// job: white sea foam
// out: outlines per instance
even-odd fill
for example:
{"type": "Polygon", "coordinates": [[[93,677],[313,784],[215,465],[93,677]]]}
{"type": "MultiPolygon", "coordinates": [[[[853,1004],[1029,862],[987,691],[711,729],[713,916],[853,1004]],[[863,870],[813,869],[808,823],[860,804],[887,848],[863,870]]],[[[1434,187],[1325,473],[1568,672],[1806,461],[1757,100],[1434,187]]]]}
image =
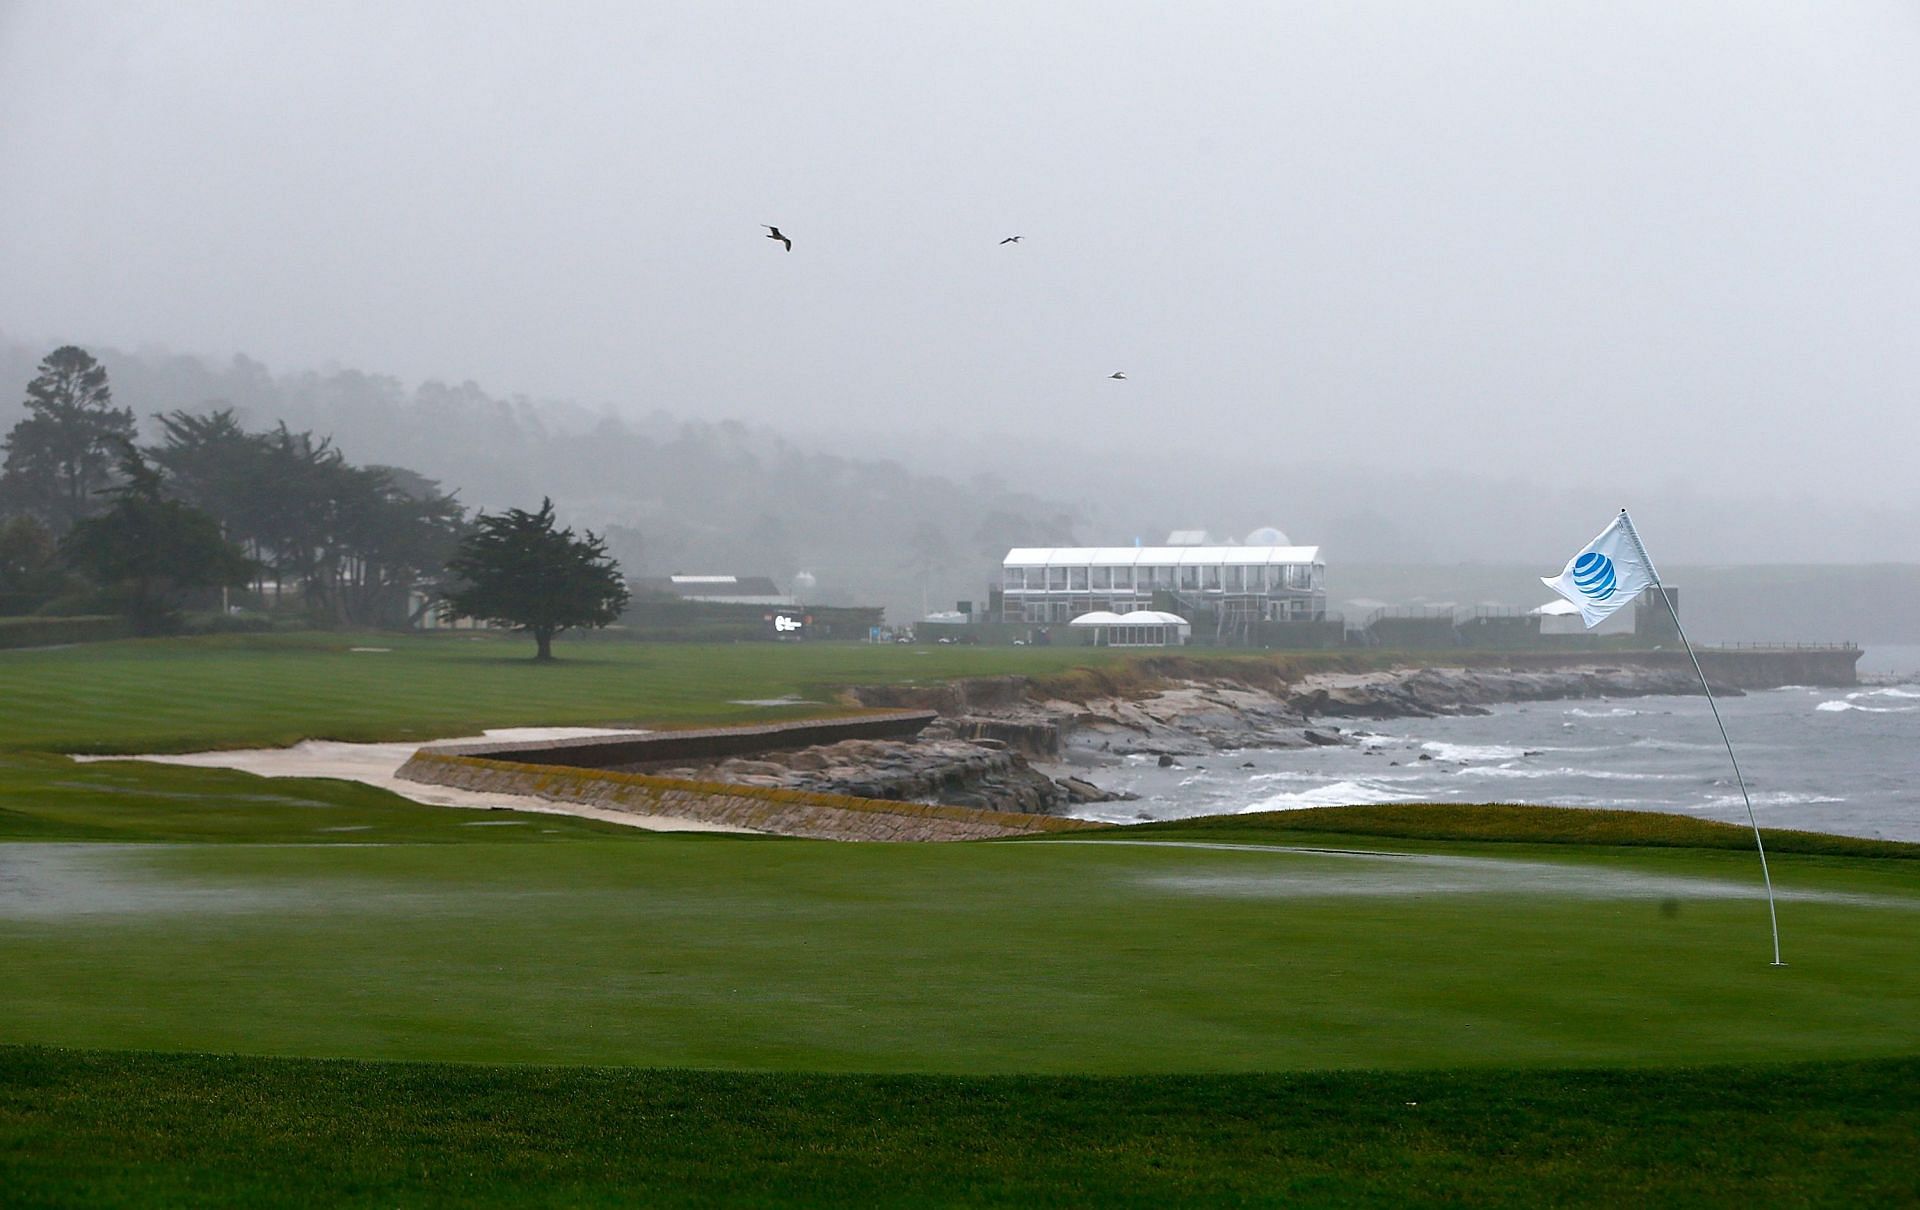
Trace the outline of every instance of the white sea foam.
{"type": "Polygon", "coordinates": [[[1459,775],[1500,778],[1539,779],[1553,778],[1622,781],[1661,781],[1682,779],[1683,775],[1675,774],[1581,769],[1568,767],[1550,768],[1523,768],[1504,765],[1500,766],[1470,766],[1459,771],[1459,775]]]}
{"type": "Polygon", "coordinates": [[[1338,781],[1298,792],[1276,794],[1241,809],[1239,813],[1407,801],[1415,801],[1419,796],[1404,793],[1370,779],[1338,781]]]}
{"type": "Polygon", "coordinates": [[[1883,714],[1894,713],[1912,713],[1920,710],[1920,706],[1882,706],[1866,705],[1855,701],[1835,699],[1821,702],[1814,708],[1821,712],[1838,712],[1855,711],[1863,713],[1883,714]]]}
{"type": "Polygon", "coordinates": [[[1427,741],[1420,746],[1438,759],[1454,761],[1504,761],[1518,759],[1524,756],[1527,750],[1520,747],[1497,745],[1456,744],[1439,741],[1427,741]]]}
{"type": "Polygon", "coordinates": [[[1626,746],[1659,751],[1723,751],[1723,744],[1708,742],[1698,742],[1653,738],[1648,737],[1632,741],[1626,746]]]}
{"type": "MultiPolygon", "coordinates": [[[[1845,803],[1845,798],[1813,793],[1759,792],[1751,795],[1753,805],[1756,809],[1767,807],[1835,804],[1845,803]]],[[[1698,809],[1707,810],[1745,807],[1744,800],[1737,794],[1717,796],[1698,804],[1698,809]]]]}
{"type": "Polygon", "coordinates": [[[1590,710],[1577,707],[1566,709],[1564,713],[1571,716],[1590,719],[1617,718],[1641,715],[1650,712],[1624,707],[1615,707],[1604,710],[1590,710]]]}

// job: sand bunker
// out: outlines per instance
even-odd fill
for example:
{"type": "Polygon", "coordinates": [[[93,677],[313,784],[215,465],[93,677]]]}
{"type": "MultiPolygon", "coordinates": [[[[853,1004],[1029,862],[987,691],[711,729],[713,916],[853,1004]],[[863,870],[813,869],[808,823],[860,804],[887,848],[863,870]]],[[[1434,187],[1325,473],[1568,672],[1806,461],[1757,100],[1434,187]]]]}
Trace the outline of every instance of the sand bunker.
{"type": "MultiPolygon", "coordinates": [[[[394,774],[422,746],[413,742],[360,744],[329,741],[306,741],[287,748],[217,751],[176,755],[74,756],[77,761],[136,760],[201,767],[235,769],[267,777],[317,777],[357,781],[389,791],[421,804],[471,809],[507,808],[526,812],[587,818],[658,831],[745,832],[750,830],[677,817],[642,815],[526,796],[478,792],[401,780],[394,774]]],[[[558,727],[490,729],[481,735],[435,743],[512,742],[640,734],[632,729],[558,727]]]]}

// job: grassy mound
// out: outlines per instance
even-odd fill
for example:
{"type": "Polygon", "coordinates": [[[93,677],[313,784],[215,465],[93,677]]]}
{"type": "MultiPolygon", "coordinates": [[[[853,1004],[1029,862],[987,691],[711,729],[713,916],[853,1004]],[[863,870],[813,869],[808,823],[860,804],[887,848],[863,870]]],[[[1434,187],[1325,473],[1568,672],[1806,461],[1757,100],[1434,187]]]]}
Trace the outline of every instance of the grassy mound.
{"type": "MultiPolygon", "coordinates": [[[[1748,827],[1665,813],[1510,804],[1396,803],[1313,808],[1208,816],[1123,827],[1128,838],[1195,838],[1222,841],[1270,841],[1300,833],[1442,841],[1510,842],[1535,844],[1752,850],[1754,836],[1748,827]]],[[[1770,852],[1853,857],[1920,859],[1920,844],[1878,840],[1785,829],[1762,829],[1763,842],[1770,852]]]]}
{"type": "Polygon", "coordinates": [[[709,1072],[382,1064],[0,1048],[0,1185],[12,1206],[159,1204],[236,1205],[872,1205],[1463,1204],[1895,1205],[1920,1200],[1920,1170],[1906,1154],[1920,1129],[1920,1060],[1636,1071],[1442,1072],[1108,1078],[969,1078],[727,1074],[709,1072]]]}

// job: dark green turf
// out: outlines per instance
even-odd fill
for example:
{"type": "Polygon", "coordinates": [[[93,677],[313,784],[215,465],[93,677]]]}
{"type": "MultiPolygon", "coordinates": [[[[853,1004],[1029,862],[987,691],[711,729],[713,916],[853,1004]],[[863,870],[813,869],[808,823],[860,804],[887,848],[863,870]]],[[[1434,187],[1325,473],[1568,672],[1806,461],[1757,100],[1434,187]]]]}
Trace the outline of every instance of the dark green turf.
{"type": "MultiPolygon", "coordinates": [[[[1788,898],[1781,905],[1790,969],[1767,966],[1766,917],[1751,856],[1729,851],[1409,842],[1397,847],[1441,861],[1100,841],[1078,844],[861,845],[665,836],[565,843],[69,845],[41,842],[0,847],[12,908],[0,922],[0,965],[8,974],[0,1041],[323,1056],[836,1071],[1092,1072],[1693,1062],[1906,1055],[1920,1050],[1920,866],[1908,861],[1781,855],[1774,876],[1788,898]]],[[[521,832],[539,823],[477,828],[446,811],[449,832],[521,832]]]]}
{"type": "Polygon", "coordinates": [[[0,1187],[9,1206],[775,1205],[1536,1205],[1893,1206],[1919,1201],[1920,1060],[1641,1071],[1423,1072],[1221,1076],[942,1078],[371,1064],[0,1048],[0,1187]]]}
{"type": "Polygon", "coordinates": [[[282,746],[307,738],[350,740],[433,738],[517,725],[667,725],[782,718],[821,713],[823,705],[773,708],[739,705],[740,700],[822,696],[834,686],[1018,672],[1049,673],[1078,664],[1124,659],[1104,651],[847,644],[658,645],[614,642],[559,643],[560,660],[544,667],[530,661],[531,643],[505,634],[417,636],[304,633],[105,643],[58,649],[0,652],[0,747],[85,752],[189,751],[215,747],[282,746]]]}
{"type": "MultiPolygon", "coordinates": [[[[1130,839],[1169,839],[1288,844],[1302,843],[1301,834],[1336,834],[1349,838],[1505,842],[1591,846],[1698,848],[1750,851],[1756,846],[1749,827],[1674,814],[1585,808],[1573,809],[1509,803],[1393,803],[1309,808],[1211,816],[1126,826],[1123,834],[1130,839]]],[[[1920,860],[1920,844],[1783,829],[1761,829],[1767,852],[1920,860]]]]}
{"type": "Polygon", "coordinates": [[[0,748],[104,753],[189,751],[216,747],[283,746],[308,738],[351,740],[426,739],[519,725],[686,725],[813,716],[835,708],[830,697],[843,686],[1019,674],[1057,681],[1062,689],[1123,689],[1141,680],[1140,666],[1170,660],[1187,669],[1201,662],[1269,684],[1283,670],[1379,667],[1402,661],[1394,653],[1186,651],[1174,657],[1082,647],[1012,648],[825,643],[655,644],[614,641],[559,642],[555,664],[535,665],[530,641],[498,632],[429,635],[306,632],[98,643],[54,649],[0,651],[0,748]],[[739,703],[792,695],[815,703],[770,708],[739,703]]]}
{"type": "Polygon", "coordinates": [[[0,840],[363,844],[372,843],[475,843],[592,838],[615,842],[643,840],[652,834],[624,825],[566,816],[505,811],[464,811],[420,804],[361,783],[332,779],[265,778],[233,770],[118,761],[77,763],[64,756],[0,751],[0,840]]]}
{"type": "Polygon", "coordinates": [[[1088,842],[881,847],[647,834],[548,816],[423,808],[359,786],[122,763],[79,766],[28,749],[131,751],[456,734],[509,724],[686,723],[793,715],[730,703],[859,683],[1011,672],[1124,685],[1131,667],[1102,652],[750,645],[704,648],[577,644],[557,669],[533,668],[514,639],[305,635],[114,644],[0,657],[0,900],[0,1041],[288,1055],[458,1059],[504,1067],[411,1065],[0,1048],[0,1204],[1214,1204],[1910,1204],[1920,1200],[1914,1155],[1920,1019],[1920,866],[1907,853],[1776,838],[1788,969],[1771,969],[1752,854],[1653,817],[1622,823],[1583,813],[1383,811],[1190,822],[1088,842]],[[1849,1061],[1702,1069],[1687,1064],[1796,1058],[1849,1061]],[[1367,859],[1285,851],[1287,846],[1404,853],[1367,859]],[[633,1070],[598,1064],[752,1070],[633,1070]]]}

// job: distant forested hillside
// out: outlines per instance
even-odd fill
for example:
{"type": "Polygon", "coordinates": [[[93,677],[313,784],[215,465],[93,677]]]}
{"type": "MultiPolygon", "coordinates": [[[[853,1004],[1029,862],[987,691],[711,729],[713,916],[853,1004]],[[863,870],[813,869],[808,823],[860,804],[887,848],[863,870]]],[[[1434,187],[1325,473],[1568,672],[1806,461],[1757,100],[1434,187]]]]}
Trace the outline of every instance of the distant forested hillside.
{"type": "MultiPolygon", "coordinates": [[[[566,522],[603,530],[630,575],[720,572],[770,575],[787,587],[802,570],[818,578],[812,602],[883,604],[896,622],[962,599],[979,600],[1008,546],[1155,541],[1169,529],[1208,526],[1225,535],[1272,523],[1327,553],[1332,608],[1358,617],[1372,607],[1350,601],[1490,603],[1529,607],[1547,599],[1537,582],[1606,522],[1614,496],[1482,479],[1467,469],[1391,475],[1309,463],[1263,466],[1257,442],[1201,460],[1168,455],[1157,437],[1140,436],[1135,456],[1099,455],[1073,435],[1042,431],[1018,441],[959,431],[940,441],[871,434],[811,435],[803,417],[787,435],[726,420],[676,417],[631,400],[596,410],[568,402],[492,396],[473,383],[418,385],[351,370],[277,374],[245,356],[218,364],[190,357],[92,348],[110,370],[116,403],[132,408],[149,430],[153,413],[231,405],[250,429],[286,424],[330,437],[353,462],[408,466],[438,480],[470,507],[532,506],[551,494],[566,522]],[[822,452],[809,446],[868,450],[867,458],[822,452]],[[1008,478],[973,473],[990,465],[1008,478]]],[[[1846,639],[1920,643],[1919,511],[1778,498],[1731,502],[1696,496],[1682,487],[1634,494],[1635,511],[1702,640],[1846,639]]],[[[0,432],[20,417],[22,390],[48,349],[0,340],[0,432]]]]}
{"type": "MultiPolygon", "coordinates": [[[[815,576],[817,603],[883,603],[894,621],[918,617],[923,597],[932,609],[952,608],[956,599],[979,599],[1009,545],[1071,542],[1076,520],[1068,506],[1008,487],[993,477],[914,473],[891,461],[854,459],[813,451],[767,429],[653,413],[639,419],[562,402],[492,396],[473,383],[407,385],[394,378],[348,370],[278,374],[244,356],[220,365],[185,356],[129,352],[96,346],[90,349],[108,368],[116,402],[133,409],[150,437],[155,413],[231,406],[249,429],[285,424],[328,437],[355,462],[405,465],[438,480],[470,507],[531,507],[550,494],[567,522],[607,532],[613,552],[630,575],[733,572],[769,575],[787,587],[801,571],[815,576]]],[[[22,391],[47,349],[0,343],[0,433],[20,418],[22,391]]]]}

